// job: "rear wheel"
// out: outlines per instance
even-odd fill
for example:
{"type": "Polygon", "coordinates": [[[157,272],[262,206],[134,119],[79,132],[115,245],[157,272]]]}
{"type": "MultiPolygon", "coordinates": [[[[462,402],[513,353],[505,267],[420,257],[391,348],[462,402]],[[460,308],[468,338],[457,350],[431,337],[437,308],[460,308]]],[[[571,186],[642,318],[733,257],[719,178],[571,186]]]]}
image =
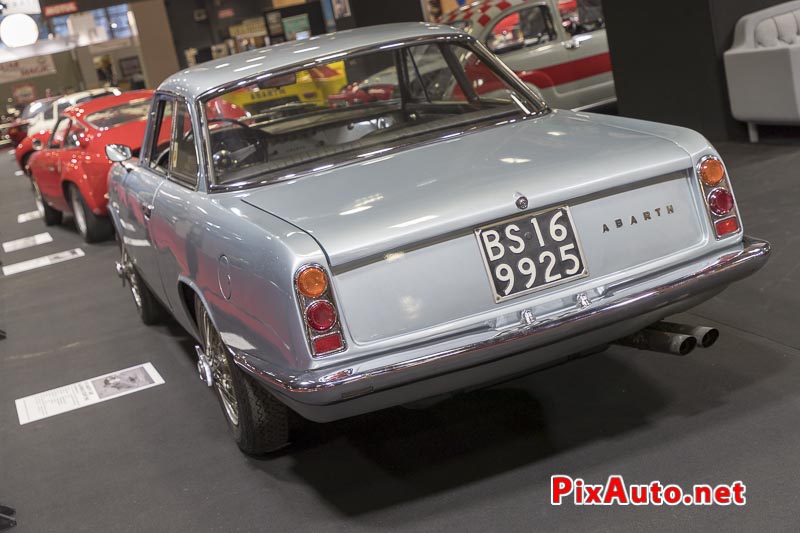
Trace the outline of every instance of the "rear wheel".
{"type": "Polygon", "coordinates": [[[30,177],[31,175],[31,170],[28,164],[30,157],[32,153],[30,152],[22,156],[20,163],[21,165],[21,169],[24,173],[26,175],[30,177]]]}
{"type": "Polygon", "coordinates": [[[69,188],[69,195],[76,226],[79,232],[87,243],[92,243],[102,241],[110,238],[113,232],[110,220],[106,217],[95,215],[89,208],[76,185],[72,184],[69,188]]]}
{"type": "Polygon", "coordinates": [[[38,185],[35,180],[31,180],[32,183],[37,210],[42,217],[46,226],[52,226],[60,224],[63,219],[63,213],[50,207],[43,198],[38,185]]]}
{"type": "Polygon", "coordinates": [[[130,291],[139,315],[142,322],[147,325],[153,325],[158,323],[164,318],[164,308],[143,280],[136,270],[123,246],[121,249],[121,256],[120,263],[124,277],[128,282],[130,287],[130,291]]]}
{"type": "Polygon", "coordinates": [[[290,413],[288,408],[235,364],[229,351],[223,342],[200,299],[195,297],[195,311],[206,360],[210,367],[214,388],[229,426],[240,449],[249,455],[262,455],[285,447],[289,442],[290,413]]]}

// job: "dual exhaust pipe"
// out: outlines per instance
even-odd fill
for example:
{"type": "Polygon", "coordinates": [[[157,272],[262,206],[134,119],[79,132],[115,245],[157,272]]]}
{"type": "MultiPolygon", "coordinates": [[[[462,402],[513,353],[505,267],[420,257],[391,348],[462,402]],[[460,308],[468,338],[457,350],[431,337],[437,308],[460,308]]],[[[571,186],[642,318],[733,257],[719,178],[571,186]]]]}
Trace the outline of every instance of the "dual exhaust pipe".
{"type": "Polygon", "coordinates": [[[617,340],[615,344],[646,350],[681,356],[689,355],[696,347],[708,348],[715,344],[719,337],[719,332],[716,328],[701,326],[693,326],[682,324],[662,321],[655,324],[630,336],[617,340]]]}

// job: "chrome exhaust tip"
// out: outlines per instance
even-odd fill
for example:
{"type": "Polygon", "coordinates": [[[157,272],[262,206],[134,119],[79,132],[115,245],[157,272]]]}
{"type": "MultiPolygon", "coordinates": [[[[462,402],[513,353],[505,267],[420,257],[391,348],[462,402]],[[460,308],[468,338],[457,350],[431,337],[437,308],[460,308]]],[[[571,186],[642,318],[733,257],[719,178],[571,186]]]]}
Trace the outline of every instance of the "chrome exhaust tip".
{"type": "Polygon", "coordinates": [[[204,382],[209,387],[213,387],[213,376],[209,359],[204,352],[201,346],[197,345],[196,344],[195,349],[198,358],[197,365],[197,369],[200,380],[204,382]]]}
{"type": "Polygon", "coordinates": [[[636,348],[642,350],[646,350],[680,356],[685,356],[692,352],[697,345],[697,340],[692,336],[649,329],[645,329],[633,335],[617,340],[616,343],[625,346],[636,348]]]}
{"type": "Polygon", "coordinates": [[[716,328],[704,326],[692,326],[678,323],[668,322],[659,322],[650,327],[654,329],[665,332],[687,335],[694,337],[697,342],[698,347],[704,348],[708,348],[714,345],[720,337],[720,331],[716,328]]]}

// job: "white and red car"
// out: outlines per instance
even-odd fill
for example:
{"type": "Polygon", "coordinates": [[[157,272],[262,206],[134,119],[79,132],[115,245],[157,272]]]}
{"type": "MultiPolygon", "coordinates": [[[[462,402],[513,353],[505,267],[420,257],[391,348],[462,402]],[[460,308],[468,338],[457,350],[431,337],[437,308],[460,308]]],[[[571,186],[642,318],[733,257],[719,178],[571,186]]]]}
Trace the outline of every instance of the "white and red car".
{"type": "Polygon", "coordinates": [[[551,107],[578,110],[592,108],[616,101],[613,75],[600,0],[479,0],[443,16],[442,22],[462,29],[480,41],[501,58],[519,77],[540,94],[551,107]]]}

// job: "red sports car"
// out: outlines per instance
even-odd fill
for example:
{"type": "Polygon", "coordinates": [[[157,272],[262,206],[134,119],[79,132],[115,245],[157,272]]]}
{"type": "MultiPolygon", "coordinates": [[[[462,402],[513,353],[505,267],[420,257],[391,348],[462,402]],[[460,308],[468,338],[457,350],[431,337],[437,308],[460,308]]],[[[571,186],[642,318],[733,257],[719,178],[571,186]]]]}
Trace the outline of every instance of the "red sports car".
{"type": "Polygon", "coordinates": [[[132,148],[135,155],[140,149],[154,91],[144,90],[99,98],[69,108],[62,113],[51,133],[34,135],[30,140],[35,150],[26,163],[31,177],[38,208],[47,226],[61,223],[64,213],[72,213],[77,228],[87,242],[96,242],[112,236],[112,227],[107,215],[107,175],[112,164],[104,152],[108,144],[123,144],[132,148]]]}

